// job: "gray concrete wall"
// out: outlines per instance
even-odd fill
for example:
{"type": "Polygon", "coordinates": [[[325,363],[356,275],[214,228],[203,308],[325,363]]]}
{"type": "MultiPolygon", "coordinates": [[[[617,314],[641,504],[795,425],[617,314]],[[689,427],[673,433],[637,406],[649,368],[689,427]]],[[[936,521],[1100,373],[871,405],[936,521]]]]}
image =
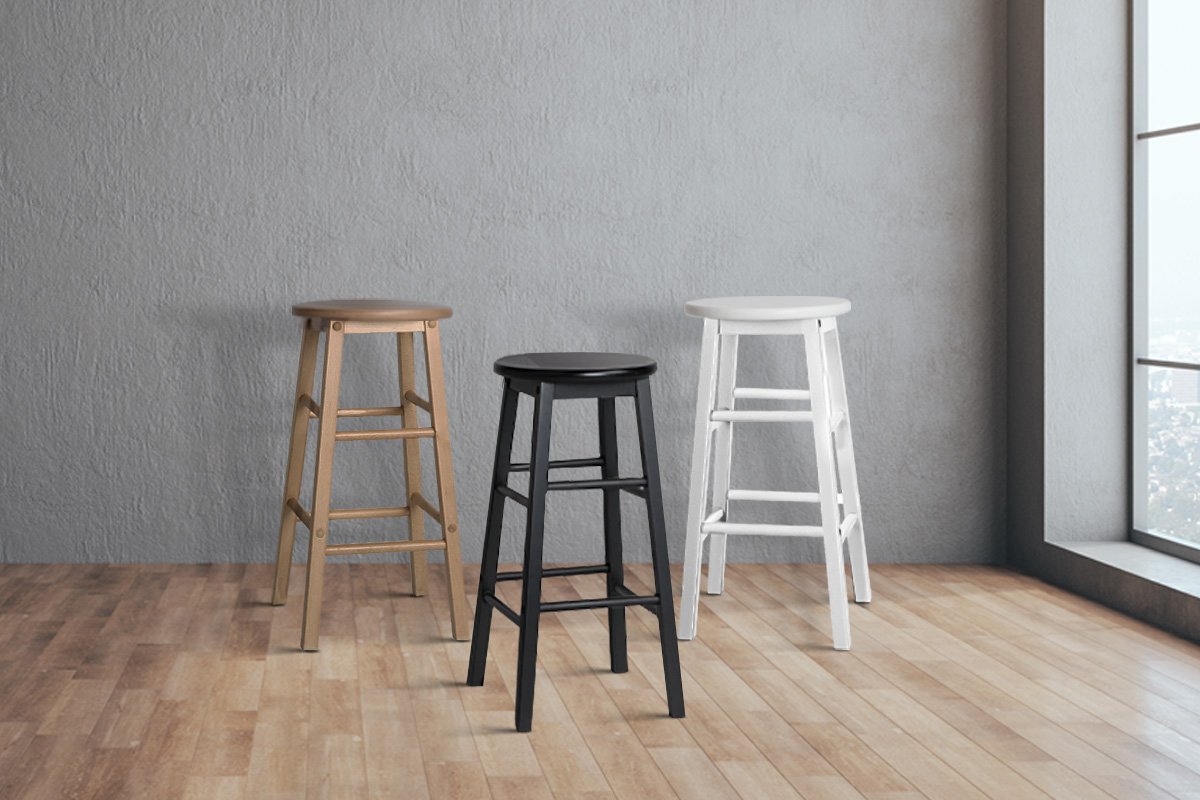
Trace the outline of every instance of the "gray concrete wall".
{"type": "Polygon", "coordinates": [[[1046,4],[1045,99],[1045,331],[1046,415],[1045,423],[1046,539],[1052,541],[1125,541],[1130,533],[1129,398],[1129,209],[1128,0],[1057,0],[1046,4]]]}
{"type": "MultiPolygon", "coordinates": [[[[155,3],[124,1],[0,5],[0,409],[0,560],[268,561],[273,552],[298,331],[289,303],[324,296],[405,296],[449,303],[457,313],[444,327],[464,551],[477,559],[500,390],[490,362],[504,353],[552,348],[642,351],[661,360],[655,395],[673,556],[680,556],[700,325],[681,313],[686,298],[731,293],[833,293],[854,300],[843,331],[871,555],[877,560],[987,561],[1001,558],[1004,511],[1004,4],[982,0],[537,3],[155,3]]],[[[810,436],[749,430],[739,442],[737,484],[750,488],[798,488],[810,480],[810,436]]],[[[335,503],[387,504],[399,479],[399,446],[342,446],[335,503]]],[[[598,497],[554,499],[547,558],[564,561],[599,552],[598,497]]],[[[396,376],[384,341],[350,340],[344,400],[371,405],[390,401],[396,376]]],[[[799,377],[799,352],[779,342],[751,342],[743,358],[748,381],[786,383],[799,377]]],[[[737,540],[730,558],[800,560],[820,555],[807,542],[737,540]]],[[[583,408],[566,409],[558,419],[560,453],[587,454],[594,440],[583,408]]],[[[647,558],[639,521],[628,526],[629,558],[647,558]]],[[[345,532],[384,536],[379,524],[345,532]]]]}

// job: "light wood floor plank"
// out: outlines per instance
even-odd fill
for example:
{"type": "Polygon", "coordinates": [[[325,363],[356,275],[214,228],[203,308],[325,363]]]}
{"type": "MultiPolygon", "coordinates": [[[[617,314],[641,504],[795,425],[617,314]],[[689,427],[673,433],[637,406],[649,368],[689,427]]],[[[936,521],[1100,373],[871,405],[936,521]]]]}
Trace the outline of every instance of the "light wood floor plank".
{"type": "MultiPolygon", "coordinates": [[[[630,672],[616,676],[608,670],[606,613],[597,609],[543,617],[533,733],[512,731],[517,629],[496,614],[485,687],[464,686],[469,644],[451,640],[444,572],[431,564],[428,597],[411,597],[406,564],[329,563],[320,652],[298,650],[303,568],[297,564],[288,605],[271,607],[271,565],[0,565],[0,798],[238,798],[272,800],[319,798],[648,798],[775,798],[913,800],[920,798],[1195,799],[1200,793],[1200,647],[1023,575],[983,566],[874,565],[875,603],[851,608],[854,647],[848,654],[831,651],[823,566],[817,565],[730,565],[725,595],[701,597],[699,638],[680,644],[688,717],[667,718],[657,628],[651,613],[628,609],[630,672]]],[[[603,593],[597,575],[546,581],[546,599],[571,599],[603,593]]],[[[627,584],[648,592],[649,570],[631,564],[627,584]]],[[[519,583],[503,584],[503,598],[517,605],[519,583]]]]}

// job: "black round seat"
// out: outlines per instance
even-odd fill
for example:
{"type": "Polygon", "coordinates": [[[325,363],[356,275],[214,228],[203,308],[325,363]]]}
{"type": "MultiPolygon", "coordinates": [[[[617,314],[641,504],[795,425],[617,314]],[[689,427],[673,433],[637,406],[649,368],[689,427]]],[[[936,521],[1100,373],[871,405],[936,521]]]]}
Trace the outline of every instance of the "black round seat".
{"type": "Polygon", "coordinates": [[[554,353],[531,353],[505,356],[496,361],[494,367],[496,373],[507,378],[556,382],[574,382],[629,379],[650,376],[658,369],[655,360],[639,355],[614,353],[558,352],[554,353]]]}

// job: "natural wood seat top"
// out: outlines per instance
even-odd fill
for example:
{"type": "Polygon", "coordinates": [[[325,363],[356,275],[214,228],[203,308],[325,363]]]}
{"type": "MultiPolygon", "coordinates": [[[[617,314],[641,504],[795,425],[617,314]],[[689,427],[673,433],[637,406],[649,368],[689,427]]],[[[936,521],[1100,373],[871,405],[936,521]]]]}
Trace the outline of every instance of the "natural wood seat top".
{"type": "Polygon", "coordinates": [[[372,322],[417,321],[447,318],[452,315],[452,310],[447,306],[400,299],[359,299],[313,300],[292,306],[292,314],[303,317],[334,320],[372,322]]]}

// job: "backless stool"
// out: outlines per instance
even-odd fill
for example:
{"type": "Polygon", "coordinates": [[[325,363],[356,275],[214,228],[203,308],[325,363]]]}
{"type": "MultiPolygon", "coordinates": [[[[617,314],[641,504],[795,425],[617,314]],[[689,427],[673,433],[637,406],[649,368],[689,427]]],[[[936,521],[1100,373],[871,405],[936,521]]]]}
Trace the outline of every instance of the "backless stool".
{"type": "Polygon", "coordinates": [[[301,521],[310,531],[301,647],[306,651],[318,648],[325,556],[403,552],[410,553],[412,593],[418,597],[426,593],[426,553],[444,549],[449,586],[453,638],[465,641],[468,634],[440,343],[439,320],[452,316],[449,307],[399,300],[330,300],[293,305],[292,314],[303,318],[303,331],[277,555],[272,604],[281,605],[286,601],[296,522],[301,521]],[[330,509],[334,446],[338,441],[372,441],[398,438],[404,441],[407,503],[396,507],[345,509],[330,509]],[[397,336],[400,405],[368,408],[340,408],[338,402],[344,339],[347,334],[389,333],[397,336]],[[329,523],[335,520],[409,517],[409,541],[328,544],[329,523]],[[300,494],[309,420],[318,421],[317,449],[311,511],[300,506],[300,494]],[[433,439],[439,502],[437,508],[421,494],[420,441],[423,437],[433,439]],[[401,428],[357,431],[337,431],[338,417],[402,417],[401,428]],[[429,397],[417,395],[414,362],[414,336],[423,333],[429,397]],[[320,334],[326,334],[320,404],[312,396],[320,334]],[[442,526],[442,540],[425,539],[423,514],[442,526]],[[429,426],[420,425],[419,411],[429,414],[429,426]]]}
{"type": "Polygon", "coordinates": [[[495,371],[505,378],[467,684],[483,686],[493,608],[520,627],[515,712],[517,731],[529,732],[532,721],[539,618],[542,613],[597,608],[608,608],[610,669],[619,674],[627,671],[625,607],[642,605],[657,614],[669,712],[670,717],[684,717],[684,708],[652,410],[649,377],[658,367],[651,359],[633,355],[590,353],[548,353],[506,356],[495,363],[495,371]],[[548,491],[597,489],[603,492],[604,564],[545,569],[542,565],[544,517],[548,491]],[[549,461],[552,409],[557,400],[595,397],[598,408],[599,453],[598,457],[549,461]],[[646,500],[653,566],[654,595],[637,595],[624,585],[619,493],[623,490],[646,500]],[[643,477],[619,477],[615,398],[628,395],[634,398],[643,477]],[[521,571],[497,572],[505,500],[513,500],[527,508],[524,562],[521,571]],[[602,573],[606,576],[606,597],[542,603],[541,578],[602,573]],[[534,399],[531,463],[511,463],[513,437],[519,397],[523,392],[534,399]],[[498,599],[495,593],[497,581],[522,580],[521,607],[519,613],[498,599]],[[551,469],[599,467],[600,479],[550,481],[551,469]],[[528,495],[523,495],[508,486],[510,472],[530,472],[528,495]]]}
{"type": "Polygon", "coordinates": [[[851,644],[842,544],[848,542],[856,602],[870,602],[870,589],[859,495],[836,317],[851,310],[849,300],[827,297],[781,296],[777,297],[732,297],[697,300],[686,303],[687,314],[704,318],[681,607],[680,638],[693,639],[696,633],[703,542],[710,541],[707,593],[722,593],[727,535],[811,536],[824,539],[834,649],[847,650],[851,644]],[[818,492],[730,489],[732,433],[734,422],[809,422],[814,426],[818,492]],[[805,345],[809,389],[742,388],[735,386],[738,338],[744,335],[803,335],[805,345]],[[821,526],[736,523],[729,518],[732,500],[820,504],[821,526]],[[743,410],[735,407],[738,400],[810,401],[810,410],[743,410]]]}

